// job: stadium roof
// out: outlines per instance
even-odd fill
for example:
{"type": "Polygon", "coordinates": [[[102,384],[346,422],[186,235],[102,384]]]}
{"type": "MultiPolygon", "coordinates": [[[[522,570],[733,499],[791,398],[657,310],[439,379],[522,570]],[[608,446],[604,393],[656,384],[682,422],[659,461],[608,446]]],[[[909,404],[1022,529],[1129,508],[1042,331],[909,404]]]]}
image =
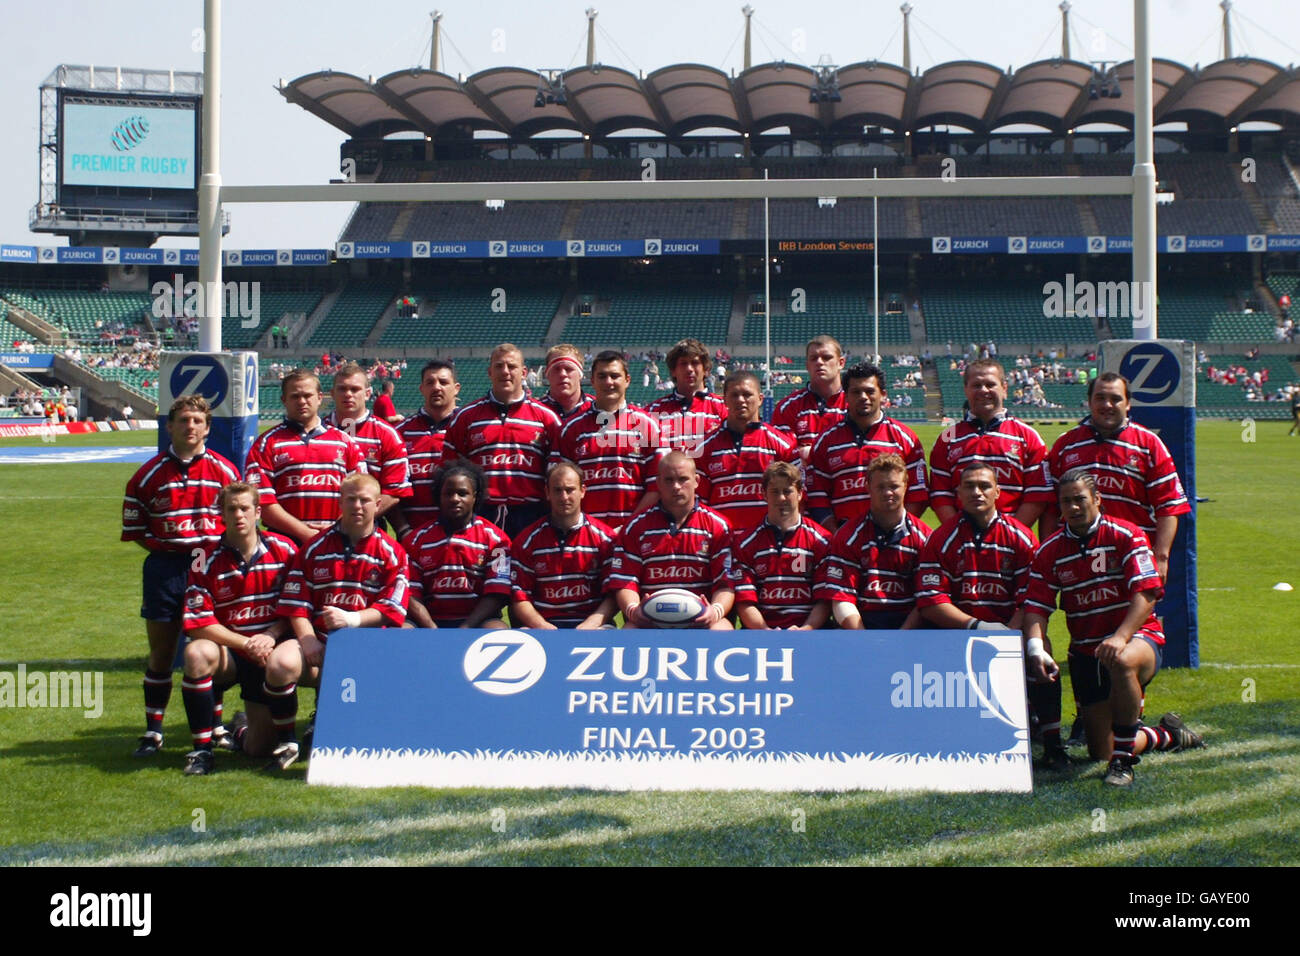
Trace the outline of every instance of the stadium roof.
{"type": "MultiPolygon", "coordinates": [[[[911,75],[898,65],[869,61],[838,68],[833,74],[840,93],[839,102],[810,102],[809,92],[819,84],[819,72],[802,65],[780,62],[757,65],[735,77],[701,64],[674,64],[640,77],[620,68],[596,64],[562,73],[566,102],[535,106],[536,95],[548,83],[536,71],[514,67],[493,68],[462,79],[420,68],[402,70],[375,80],[329,71],[307,74],[279,87],[280,94],[355,138],[381,137],[397,131],[415,131],[436,138],[445,127],[493,130],[521,140],[555,129],[601,138],[619,130],[650,129],[672,137],[711,127],[755,135],[787,125],[795,135],[851,133],[866,123],[909,132],[937,125],[956,125],[981,133],[1024,122],[1059,133],[1086,123],[1108,123],[1133,128],[1133,61],[1115,66],[1119,97],[1089,98],[1095,71],[1089,63],[1057,59],[1035,62],[1013,71],[978,61],[951,61],[911,75]]],[[[1246,121],[1269,121],[1288,128],[1300,127],[1300,72],[1262,60],[1243,57],[1194,68],[1159,58],[1153,62],[1155,123],[1187,122],[1192,129],[1222,133],[1246,121]]]]}

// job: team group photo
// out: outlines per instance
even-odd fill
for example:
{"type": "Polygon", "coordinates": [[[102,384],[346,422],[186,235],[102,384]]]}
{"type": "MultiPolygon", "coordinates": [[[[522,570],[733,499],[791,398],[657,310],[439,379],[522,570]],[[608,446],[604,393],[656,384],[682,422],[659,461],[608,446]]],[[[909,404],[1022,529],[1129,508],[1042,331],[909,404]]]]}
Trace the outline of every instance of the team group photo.
{"type": "MultiPolygon", "coordinates": [[[[1300,357],[1292,298],[1300,292],[1300,83],[1282,1],[1073,0],[992,12],[944,0],[802,9],[789,4],[550,10],[513,2],[450,8],[145,0],[141,11],[60,1],[0,15],[23,43],[0,105],[17,145],[0,215],[0,498],[13,544],[0,583],[0,761],[11,784],[0,798],[0,864],[7,866],[758,866],[1255,868],[1297,865],[1300,691],[1292,485],[1300,446],[1300,357]]],[[[1236,919],[1250,909],[1165,912],[1116,894],[1089,918],[1236,919]]]]}

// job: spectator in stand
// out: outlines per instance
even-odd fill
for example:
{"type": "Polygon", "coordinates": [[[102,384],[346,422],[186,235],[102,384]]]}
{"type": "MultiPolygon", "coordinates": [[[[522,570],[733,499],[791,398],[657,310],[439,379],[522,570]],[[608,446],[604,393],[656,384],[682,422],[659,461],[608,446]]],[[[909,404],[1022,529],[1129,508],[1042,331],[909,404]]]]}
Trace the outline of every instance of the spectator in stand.
{"type": "Polygon", "coordinates": [[[375,400],[372,414],[384,422],[395,426],[403,421],[403,416],[397,413],[393,399],[395,388],[394,382],[390,380],[385,382],[382,387],[380,396],[375,400]]]}

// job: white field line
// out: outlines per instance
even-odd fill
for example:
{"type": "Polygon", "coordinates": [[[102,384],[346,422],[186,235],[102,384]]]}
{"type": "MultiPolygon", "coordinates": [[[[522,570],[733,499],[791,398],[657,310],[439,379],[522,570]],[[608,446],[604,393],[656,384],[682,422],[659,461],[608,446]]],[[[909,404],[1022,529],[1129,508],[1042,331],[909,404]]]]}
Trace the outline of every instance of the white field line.
{"type": "Polygon", "coordinates": [[[768,790],[772,791],[933,790],[948,792],[1002,791],[1031,792],[1032,786],[1029,761],[1025,754],[939,757],[903,755],[806,756],[629,753],[516,753],[504,754],[395,751],[342,753],[333,749],[314,750],[307,782],[314,784],[372,787],[395,786],[518,788],[579,787],[603,790],[768,790]]]}

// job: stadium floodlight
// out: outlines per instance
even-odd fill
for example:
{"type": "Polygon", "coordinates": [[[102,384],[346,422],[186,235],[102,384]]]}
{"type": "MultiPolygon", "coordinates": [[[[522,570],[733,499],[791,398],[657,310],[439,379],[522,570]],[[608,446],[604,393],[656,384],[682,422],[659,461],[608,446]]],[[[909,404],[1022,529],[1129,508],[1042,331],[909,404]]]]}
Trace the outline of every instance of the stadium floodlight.
{"type": "Polygon", "coordinates": [[[829,57],[824,55],[820,58],[817,68],[817,75],[814,84],[810,86],[809,102],[814,104],[822,102],[841,102],[842,98],[838,84],[837,67],[829,61],[829,57]]]}
{"type": "Polygon", "coordinates": [[[554,105],[563,106],[567,105],[567,93],[565,89],[563,78],[563,70],[557,68],[549,69],[543,68],[538,70],[539,78],[539,83],[534,102],[535,108],[542,108],[548,105],[554,105]]]}

